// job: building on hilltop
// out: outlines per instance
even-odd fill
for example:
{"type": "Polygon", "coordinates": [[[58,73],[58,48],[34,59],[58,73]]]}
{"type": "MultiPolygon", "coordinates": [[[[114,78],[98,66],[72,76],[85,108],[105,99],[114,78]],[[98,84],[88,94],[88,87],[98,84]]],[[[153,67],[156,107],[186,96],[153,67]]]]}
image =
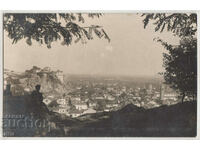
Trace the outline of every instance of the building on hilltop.
{"type": "Polygon", "coordinates": [[[51,72],[51,68],[49,67],[45,67],[40,71],[45,72],[51,72]]]}
{"type": "Polygon", "coordinates": [[[62,82],[60,83],[64,83],[64,75],[62,71],[58,70],[57,69],[56,74],[57,78],[62,82]]]}

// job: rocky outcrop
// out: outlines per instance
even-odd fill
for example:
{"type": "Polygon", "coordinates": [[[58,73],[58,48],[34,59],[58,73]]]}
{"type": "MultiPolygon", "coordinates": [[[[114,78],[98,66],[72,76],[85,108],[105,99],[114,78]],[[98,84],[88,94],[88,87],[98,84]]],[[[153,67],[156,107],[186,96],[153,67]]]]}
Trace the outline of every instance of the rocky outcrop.
{"type": "Polygon", "coordinates": [[[34,90],[36,85],[39,84],[41,85],[41,92],[45,95],[49,93],[59,94],[63,94],[65,92],[64,75],[60,70],[55,71],[51,70],[52,69],[48,67],[42,68],[44,69],[34,66],[29,70],[24,71],[26,72],[21,72],[21,73],[13,71],[6,69],[4,71],[4,89],[7,84],[11,84],[11,90],[14,96],[15,95],[25,95],[28,93],[29,93],[34,90]]]}

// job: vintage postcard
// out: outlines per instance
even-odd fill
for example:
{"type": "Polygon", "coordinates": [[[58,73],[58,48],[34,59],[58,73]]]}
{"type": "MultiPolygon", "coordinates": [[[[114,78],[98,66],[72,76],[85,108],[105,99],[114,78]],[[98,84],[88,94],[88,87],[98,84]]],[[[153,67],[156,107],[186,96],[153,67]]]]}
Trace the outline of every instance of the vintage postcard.
{"type": "Polygon", "coordinates": [[[102,12],[96,13],[84,12],[50,12],[4,12],[2,17],[3,27],[3,35],[2,39],[3,49],[3,92],[2,137],[8,137],[193,137],[197,137],[197,16],[196,12],[147,12],[111,13],[102,12]]]}

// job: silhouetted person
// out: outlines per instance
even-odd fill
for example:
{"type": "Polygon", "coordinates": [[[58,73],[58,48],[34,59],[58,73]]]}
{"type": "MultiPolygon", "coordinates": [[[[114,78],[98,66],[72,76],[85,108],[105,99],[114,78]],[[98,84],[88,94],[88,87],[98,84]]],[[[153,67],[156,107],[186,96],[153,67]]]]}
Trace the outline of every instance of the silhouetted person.
{"type": "Polygon", "coordinates": [[[11,87],[11,85],[9,84],[6,85],[6,90],[4,90],[4,96],[12,96],[11,87]]]}
{"type": "Polygon", "coordinates": [[[36,85],[35,87],[36,91],[35,89],[31,94],[32,100],[36,102],[34,103],[41,104],[43,100],[43,96],[41,92],[40,93],[40,88],[41,86],[40,85],[36,85]]]}
{"type": "Polygon", "coordinates": [[[31,100],[32,98],[31,103],[32,106],[30,106],[32,109],[33,113],[34,113],[40,116],[43,116],[43,112],[45,115],[45,113],[49,113],[49,111],[45,104],[43,102],[43,96],[41,92],[40,91],[40,87],[41,87],[40,85],[36,85],[35,87],[36,91],[35,89],[31,94],[31,100]]]}

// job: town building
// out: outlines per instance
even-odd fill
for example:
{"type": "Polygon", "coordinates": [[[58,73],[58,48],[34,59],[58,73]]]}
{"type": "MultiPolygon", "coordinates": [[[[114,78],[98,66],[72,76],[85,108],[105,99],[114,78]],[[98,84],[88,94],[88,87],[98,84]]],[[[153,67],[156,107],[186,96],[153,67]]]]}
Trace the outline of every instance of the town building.
{"type": "Polygon", "coordinates": [[[44,99],[43,101],[46,105],[50,104],[52,100],[48,99],[44,99]]]}
{"type": "Polygon", "coordinates": [[[84,114],[91,114],[96,113],[96,110],[95,110],[91,108],[87,109],[87,110],[82,113],[84,114]]]}
{"type": "Polygon", "coordinates": [[[75,109],[76,110],[71,110],[69,113],[72,118],[75,118],[80,116],[83,115],[84,110],[83,112],[83,110],[79,110],[75,109]]]}
{"type": "Polygon", "coordinates": [[[93,102],[89,102],[89,107],[92,108],[96,107],[97,105],[97,103],[92,101],[93,102]]]}
{"type": "Polygon", "coordinates": [[[73,106],[76,106],[74,107],[78,110],[84,110],[88,109],[88,106],[86,102],[76,101],[71,101],[73,106]]]}
{"type": "Polygon", "coordinates": [[[59,99],[58,98],[57,103],[61,105],[66,105],[66,100],[64,99],[59,99]]]}

